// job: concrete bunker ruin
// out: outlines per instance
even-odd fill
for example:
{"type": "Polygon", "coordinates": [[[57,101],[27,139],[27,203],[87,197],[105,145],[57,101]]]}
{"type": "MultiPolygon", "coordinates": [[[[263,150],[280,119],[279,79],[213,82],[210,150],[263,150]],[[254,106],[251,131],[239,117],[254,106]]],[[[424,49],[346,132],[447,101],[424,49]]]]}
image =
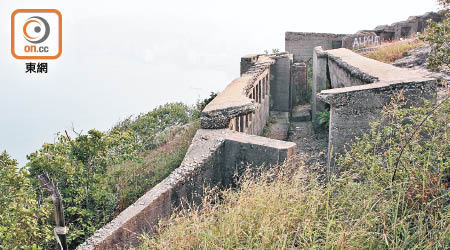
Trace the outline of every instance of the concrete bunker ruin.
{"type": "Polygon", "coordinates": [[[312,120],[313,124],[317,124],[319,112],[323,112],[328,105],[330,109],[330,121],[328,133],[328,164],[332,166],[336,155],[344,152],[346,145],[367,130],[371,122],[377,120],[384,105],[388,103],[392,97],[402,92],[411,105],[421,104],[423,99],[434,100],[436,89],[436,80],[425,76],[417,71],[398,68],[363,57],[349,50],[359,46],[376,45],[385,40],[396,38],[422,30],[425,26],[424,21],[428,18],[439,19],[439,13],[428,13],[421,17],[411,17],[408,21],[361,32],[351,35],[318,33],[286,32],[285,41],[286,52],[268,55],[262,54],[253,54],[242,57],[240,64],[240,76],[227,85],[223,91],[205,107],[201,115],[201,128],[197,132],[180,166],[165,179],[146,193],[133,204],[122,212],[112,221],[97,231],[77,249],[118,249],[137,242],[137,236],[144,232],[152,232],[160,220],[166,219],[183,203],[200,203],[204,187],[227,187],[233,184],[233,174],[242,171],[249,166],[280,164],[296,155],[296,143],[260,137],[272,111],[288,113],[291,120],[312,120]],[[311,92],[311,108],[297,109],[309,103],[307,92],[311,92]],[[312,68],[312,82],[310,87],[308,81],[308,68],[312,68]]]}
{"type": "Polygon", "coordinates": [[[436,80],[425,76],[420,72],[409,69],[400,68],[361,56],[347,49],[337,49],[325,51],[320,47],[315,47],[313,57],[313,87],[312,116],[313,122],[317,120],[318,112],[325,110],[325,104],[330,105],[330,111],[328,155],[329,165],[333,168],[335,156],[344,152],[346,147],[351,141],[365,133],[370,127],[370,123],[379,119],[384,106],[390,103],[393,97],[401,93],[405,96],[409,105],[422,105],[425,98],[434,102],[436,91],[436,80]],[[330,82],[331,88],[327,89],[326,82],[330,82]]]}
{"type": "Polygon", "coordinates": [[[292,159],[296,152],[296,143],[270,139],[260,136],[269,117],[270,103],[277,109],[288,110],[290,106],[290,66],[292,61],[289,54],[285,53],[275,55],[259,55],[243,57],[241,64],[242,75],[233,81],[214,99],[206,106],[201,115],[201,128],[197,132],[180,166],[166,178],[145,194],[133,204],[122,212],[112,221],[97,231],[77,249],[119,249],[139,241],[137,236],[145,232],[151,233],[160,220],[166,219],[183,204],[199,204],[202,200],[204,188],[209,187],[224,188],[234,184],[235,173],[241,174],[249,167],[263,165],[269,167],[292,159]],[[272,95],[277,98],[271,102],[272,95]]]}

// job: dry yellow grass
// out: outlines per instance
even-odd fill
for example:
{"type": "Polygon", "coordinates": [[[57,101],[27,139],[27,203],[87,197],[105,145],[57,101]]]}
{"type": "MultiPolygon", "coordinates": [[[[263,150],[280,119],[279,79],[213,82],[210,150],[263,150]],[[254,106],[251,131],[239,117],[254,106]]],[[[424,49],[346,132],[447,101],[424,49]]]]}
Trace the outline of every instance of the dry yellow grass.
{"type": "Polygon", "coordinates": [[[260,175],[250,172],[241,179],[238,189],[229,189],[219,192],[209,192],[210,196],[205,199],[201,209],[192,206],[174,214],[169,220],[162,222],[153,236],[143,235],[141,244],[137,250],[158,249],[320,249],[450,249],[449,177],[450,173],[448,140],[450,131],[447,126],[450,115],[450,105],[447,101],[427,119],[412,141],[408,141],[409,147],[403,153],[401,164],[396,172],[395,160],[413,131],[433,107],[429,102],[426,107],[406,110],[400,108],[401,103],[393,105],[383,113],[384,120],[375,124],[370,133],[365,135],[354,144],[349,152],[337,162],[340,170],[347,170],[339,176],[331,177],[326,185],[317,182],[313,172],[311,178],[306,178],[302,169],[291,168],[287,165],[265,171],[260,175]],[[404,117],[408,117],[411,124],[403,125],[404,117]],[[392,182],[394,170],[397,175],[392,182]],[[385,153],[380,153],[380,149],[386,149],[385,153]],[[384,129],[379,129],[382,123],[384,129]],[[394,139],[392,130],[396,135],[394,139]]]}
{"type": "Polygon", "coordinates": [[[399,59],[403,57],[405,53],[413,49],[417,48],[426,44],[426,43],[420,40],[416,39],[417,40],[395,41],[385,44],[370,52],[365,56],[372,59],[387,63],[392,63],[399,59]]]}

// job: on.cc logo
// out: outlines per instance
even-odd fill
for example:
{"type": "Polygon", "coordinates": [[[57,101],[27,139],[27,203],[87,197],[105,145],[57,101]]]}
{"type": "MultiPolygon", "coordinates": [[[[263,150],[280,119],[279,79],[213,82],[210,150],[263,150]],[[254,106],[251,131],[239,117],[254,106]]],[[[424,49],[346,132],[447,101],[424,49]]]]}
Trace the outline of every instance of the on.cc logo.
{"type": "Polygon", "coordinates": [[[57,9],[16,9],[11,16],[11,53],[14,58],[19,59],[35,59],[46,60],[59,58],[62,52],[62,15],[57,9]]]}
{"type": "Polygon", "coordinates": [[[44,18],[38,16],[34,16],[29,18],[28,18],[26,22],[23,27],[23,32],[26,40],[32,43],[36,44],[44,42],[48,37],[50,33],[50,27],[48,23],[44,18]],[[33,32],[32,34],[28,34],[31,26],[31,32],[33,32]]]}

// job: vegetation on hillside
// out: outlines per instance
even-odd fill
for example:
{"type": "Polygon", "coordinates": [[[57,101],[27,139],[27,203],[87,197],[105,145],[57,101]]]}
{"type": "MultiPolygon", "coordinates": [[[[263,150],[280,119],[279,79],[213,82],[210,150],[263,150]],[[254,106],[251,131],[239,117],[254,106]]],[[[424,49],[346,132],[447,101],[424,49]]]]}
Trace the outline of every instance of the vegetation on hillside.
{"type": "MultiPolygon", "coordinates": [[[[424,34],[420,38],[424,41],[432,43],[432,50],[427,60],[429,68],[433,70],[438,71],[444,68],[449,69],[450,67],[450,24],[449,17],[450,19],[450,14],[447,10],[446,17],[442,23],[430,22],[428,23],[428,27],[424,34]]],[[[448,0],[442,0],[442,2],[446,2],[446,6],[449,6],[450,4],[448,0]]]]}
{"type": "Polygon", "coordinates": [[[238,191],[231,189],[212,195],[203,202],[201,210],[193,208],[182,210],[160,226],[155,237],[144,236],[140,249],[273,249],[284,248],[317,249],[376,249],[381,248],[404,249],[448,249],[450,245],[449,183],[450,179],[450,104],[448,99],[437,108],[429,103],[422,107],[402,109],[404,99],[400,98],[384,110],[382,120],[373,124],[372,130],[356,140],[349,151],[338,160],[337,165],[342,174],[333,177],[326,183],[318,182],[314,176],[305,182],[303,170],[294,169],[294,174],[285,166],[265,172],[260,176],[247,175],[242,181],[238,191]]]}
{"type": "Polygon", "coordinates": [[[420,40],[416,39],[415,40],[399,41],[394,41],[386,43],[370,52],[365,56],[369,58],[387,63],[392,63],[399,59],[404,57],[406,52],[419,47],[426,45],[426,43],[420,40]]]}
{"type": "Polygon", "coordinates": [[[43,204],[38,204],[33,186],[31,185],[28,173],[24,169],[18,170],[16,160],[11,159],[7,152],[0,153],[0,249],[17,249],[21,246],[24,249],[30,249],[39,247],[48,248],[53,240],[51,236],[52,230],[49,221],[51,214],[50,208],[51,204],[47,203],[43,204]]]}
{"type": "Polygon", "coordinates": [[[93,129],[84,134],[79,133],[73,138],[67,133],[57,135],[55,143],[45,144],[37,151],[27,156],[29,163],[19,171],[16,161],[10,158],[5,151],[0,156],[0,249],[51,249],[56,242],[52,232],[54,221],[51,200],[40,186],[38,175],[47,172],[59,189],[63,199],[68,236],[69,249],[73,249],[80,244],[96,230],[111,220],[121,211],[131,204],[147,191],[171,173],[181,162],[199,125],[200,111],[217,95],[212,92],[210,97],[197,103],[193,108],[181,103],[172,103],[163,105],[150,112],[120,122],[109,131],[103,132],[93,129]]]}

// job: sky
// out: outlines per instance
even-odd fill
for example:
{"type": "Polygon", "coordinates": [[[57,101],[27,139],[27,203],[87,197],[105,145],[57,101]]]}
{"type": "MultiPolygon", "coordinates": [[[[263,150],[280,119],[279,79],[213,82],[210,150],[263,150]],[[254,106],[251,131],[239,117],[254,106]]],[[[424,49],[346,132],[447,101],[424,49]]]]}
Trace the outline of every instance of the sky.
{"type": "Polygon", "coordinates": [[[23,166],[26,162],[26,155],[38,150],[44,142],[53,143],[57,132],[76,130],[85,132],[92,128],[106,131],[123,118],[149,111],[161,104],[179,101],[192,105],[200,98],[206,98],[211,91],[222,91],[226,85],[239,76],[240,57],[247,54],[258,53],[277,48],[284,52],[284,32],[290,31],[340,33],[352,33],[382,25],[404,20],[413,15],[419,15],[439,9],[434,0],[386,0],[368,1],[360,0],[268,1],[264,0],[188,1],[138,1],[88,0],[66,1],[54,0],[44,1],[0,0],[0,152],[5,150],[23,166]],[[63,51],[60,58],[48,61],[48,74],[25,74],[25,63],[33,60],[19,60],[12,57],[10,46],[11,13],[17,9],[47,9],[58,9],[62,14],[63,51]]]}

